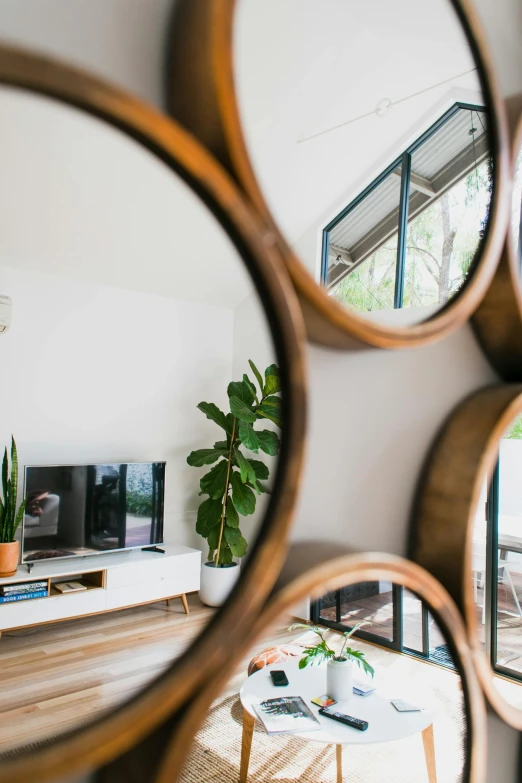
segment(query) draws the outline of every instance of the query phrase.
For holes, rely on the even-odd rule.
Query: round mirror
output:
[[[202,697],[186,716],[191,731],[196,720],[202,723],[188,752],[184,747],[185,764],[177,779],[182,783],[217,775],[221,780],[264,781],[277,779],[310,781],[361,778],[370,783],[383,781],[466,781],[482,779],[477,756],[469,754],[483,728],[482,699],[462,646],[463,629],[453,605],[446,594],[443,618],[434,616],[428,596],[437,603],[438,595],[411,571],[411,565],[393,568],[370,555],[352,569],[341,572],[340,561],[334,561],[330,577],[325,581],[326,565],[322,566],[323,579],[318,579],[318,569],[298,579],[301,600],[291,605],[277,599],[256,627],[256,635],[236,659],[236,666],[211,704]],[[168,759],[177,766],[185,736],[175,737]],[[164,783],[175,770],[166,763],[157,783]],[[305,581],[310,585],[314,574],[316,583],[307,596],[302,591]],[[410,589],[416,580],[418,592]]]
[[[522,595],[522,497],[519,480],[522,463],[522,418],[519,414],[505,429],[499,442],[496,464],[484,477],[480,498],[474,520],[472,538],[472,567],[473,593],[477,617],[476,625],[478,641],[491,665],[494,675],[493,684],[504,700],[522,711]]]
[[[448,0],[389,3],[380,0],[364,3],[329,0],[326,6],[314,0],[265,4],[255,0],[239,0],[234,25],[234,66],[240,117],[252,166],[269,208],[284,235],[310,273],[324,286],[330,297],[349,310],[382,323],[405,325],[425,321],[455,297],[473,268],[487,222],[492,186],[491,142],[488,132],[488,110],[475,59],[458,17]],[[265,59],[267,41],[271,41],[269,62]]]
[[[449,589],[465,616],[470,645],[474,648],[478,674],[488,699],[499,715],[511,725],[520,728],[522,721],[522,500],[518,478],[522,460],[522,394],[520,385],[498,385],[481,390],[464,400],[448,418],[432,448],[421,477],[413,519],[411,556],[414,560],[425,567]]]
[[[261,211],[281,230],[280,248],[303,301],[310,337],[323,343],[350,346],[354,339],[383,347],[398,347],[442,335],[469,317],[492,275],[500,252],[507,211],[504,199],[499,215],[499,176],[505,176],[507,159],[499,150],[505,142],[503,109],[484,65],[488,55],[476,45],[477,20],[470,11],[468,17],[449,0],[401,0],[391,5],[383,0],[361,4],[352,0],[261,2],[257,0],[228,0],[224,5],[208,0],[194,12],[187,2],[174,20],[171,59],[171,110],[221,156]],[[209,50],[198,73],[183,74],[188,46],[198,37]],[[199,77],[203,95],[214,89],[214,97],[194,106],[188,99],[189,80]],[[207,9],[206,26],[202,22],[202,7]]]
[[[503,380],[510,382],[517,382],[521,381],[522,341],[522,299],[521,276],[522,263],[521,258],[520,231],[522,211],[522,123],[520,119],[520,101],[516,98],[506,102],[510,119],[511,141],[511,157],[512,191],[510,221],[502,255],[493,279],[484,298],[473,315],[473,324],[475,333],[489,361]]]
[[[512,202],[511,227],[513,244],[512,245],[516,260],[522,265],[521,231],[522,219],[522,138],[521,145],[515,162],[513,195]]]
[[[182,700],[204,674],[210,648],[218,659],[227,635],[216,621],[220,607],[237,608],[229,633],[243,620],[243,602],[262,602],[255,568],[262,569],[267,591],[276,576],[292,499],[286,494],[286,513],[277,516],[281,494],[280,446],[292,448],[280,430],[301,437],[303,405],[297,402],[298,420],[287,410],[288,370],[300,352],[281,278],[250,215],[211,159],[169,121],[86,77],[25,56],[1,52],[0,77],[25,86],[1,86],[0,158],[3,172],[0,208],[0,352],[4,373],[0,391],[0,443],[6,446],[0,513],[0,659],[6,670],[0,703],[5,726],[0,745],[0,763],[49,746],[49,739],[67,740],[86,724],[92,725],[91,738],[64,746],[54,760],[85,764],[90,746],[108,754],[123,726],[130,743]],[[88,109],[84,111],[30,90],[49,92]],[[140,721],[140,694],[147,692],[146,721]],[[161,696],[154,700],[152,683],[162,677]],[[114,723],[103,729],[99,719],[110,715]],[[23,732],[16,716],[24,712]],[[264,524],[262,541],[255,539]]]

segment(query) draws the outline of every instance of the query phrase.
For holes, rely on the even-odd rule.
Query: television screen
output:
[[[25,486],[24,493],[26,504],[22,528],[22,562],[31,562],[51,558],[81,556],[136,547],[155,545],[163,542],[163,518],[165,462],[150,463],[119,463],[79,466],[29,466],[25,468]]]

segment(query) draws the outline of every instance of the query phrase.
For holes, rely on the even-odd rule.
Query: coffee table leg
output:
[[[336,783],[343,783],[342,770],[342,744],[336,744],[336,764],[337,774]]]
[[[252,740],[255,720],[245,708],[243,711],[243,723],[242,740],[241,753],[240,772],[239,783],[246,783],[247,779]]]
[[[431,725],[422,732],[422,737],[427,767],[428,777],[429,783],[437,783],[435,756],[434,738],[433,725]]]

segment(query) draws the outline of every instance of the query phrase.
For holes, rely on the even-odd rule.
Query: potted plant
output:
[[[353,662],[367,674],[374,676],[374,669],[367,661],[363,652],[354,649],[347,646],[348,640],[360,627],[372,624],[367,621],[358,623],[349,631],[344,633],[344,642],[339,653],[329,647],[325,639],[325,634],[327,629],[302,623],[296,623],[289,628],[290,631],[298,628],[312,631],[318,635],[320,640],[317,644],[304,649],[303,656],[299,662],[299,668],[303,669],[308,665],[318,665],[327,661],[327,695],[338,701],[346,701],[353,695]]]
[[[5,448],[2,466],[2,491],[3,495],[0,499],[0,577],[12,576],[16,571],[19,558],[19,545],[15,538],[16,531],[22,519],[25,507],[25,501],[16,509],[18,482],[18,461],[16,445],[12,436],[11,449],[11,465],[9,469],[9,462],[7,448]]]
[[[246,373],[241,380],[230,382],[227,391],[230,411],[225,414],[214,403],[202,402],[196,407],[225,432],[226,439],[215,442],[212,448],[202,449],[191,452],[187,459],[188,464],[195,467],[214,465],[200,480],[200,494],[209,496],[199,505],[195,531],[208,541],[208,561],[202,566],[200,597],[205,604],[212,606],[222,605],[239,576],[239,565],[233,559],[243,557],[247,551],[247,543],[240,530],[240,517],[254,514],[256,506],[256,495],[269,492],[263,482],[269,478],[269,469],[264,462],[252,458],[249,452],[256,454],[261,451],[270,456],[277,456],[280,445],[278,434],[272,430],[255,428],[256,423],[268,420],[280,428],[281,408],[279,370],[275,364],[266,367],[264,378],[250,359],[249,364],[259,387],[259,392]]]

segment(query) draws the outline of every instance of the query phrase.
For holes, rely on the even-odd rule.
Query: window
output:
[[[484,108],[456,103],[324,229],[322,269],[322,280],[330,295],[351,309],[360,312],[407,307],[442,306],[457,293],[468,273],[484,233],[491,194],[491,177],[486,115]]]
[[[368,623],[356,632],[355,636],[369,642],[449,667],[455,669],[449,648],[440,629],[424,603],[416,595],[400,585],[381,581],[359,583],[333,591],[311,604],[311,622],[342,631],[351,630],[357,623],[364,622]]]

